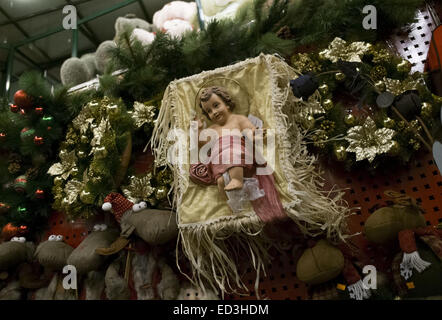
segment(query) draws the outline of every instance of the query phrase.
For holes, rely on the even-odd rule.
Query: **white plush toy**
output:
[[[164,31],[172,36],[177,37],[181,36],[185,31],[193,30],[197,28],[197,7],[195,2],[173,1],[164,6],[163,8],[155,13],[153,17],[153,23],[157,29]]]
[[[201,4],[204,17],[203,16],[203,20],[207,23],[211,22],[213,20],[219,20],[229,18],[234,18],[240,9],[244,8],[246,6],[251,4],[254,0],[201,0]]]

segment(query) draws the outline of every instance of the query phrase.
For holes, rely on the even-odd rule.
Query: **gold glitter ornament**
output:
[[[375,81],[377,81],[381,80],[385,77],[387,76],[387,71],[385,67],[380,65],[378,65],[371,69],[370,74],[371,78]]]
[[[304,129],[310,129],[314,127],[316,121],[314,117],[312,115],[308,115],[308,116],[303,118],[301,123]]]
[[[105,147],[101,146],[102,147],[96,147],[94,153],[94,154],[97,158],[102,159],[106,157],[107,157],[108,153],[108,152]]]
[[[126,186],[122,187],[123,193],[128,200],[132,202],[137,203],[143,200],[147,200],[155,191],[150,182],[152,176],[150,173],[142,177],[130,176],[130,184]]]
[[[69,200],[65,197],[64,197],[61,202],[61,205],[64,207],[66,207],[70,205]]]
[[[340,82],[344,81],[346,77],[344,73],[339,72],[335,74],[335,79]]]
[[[322,84],[322,85],[318,87],[320,88],[318,88],[321,94],[324,95],[328,94],[329,90],[329,86],[326,84]]]
[[[397,141],[393,140],[393,144],[391,148],[388,153],[393,156],[397,155],[398,154],[399,154],[400,149],[400,145]]]
[[[59,176],[58,176],[54,178],[54,184],[57,185],[61,185],[63,181],[63,179]]]
[[[89,139],[86,135],[82,135],[80,138],[81,143],[85,144],[89,144]]]
[[[155,195],[156,199],[161,200],[163,200],[167,195],[167,189],[163,186],[159,187],[155,190]]]
[[[384,92],[386,89],[386,84],[382,81],[378,81],[375,83],[375,87],[381,92]]]
[[[135,102],[134,105],[134,111],[132,114],[132,118],[134,119],[136,127],[139,128],[145,124],[152,124],[155,117],[155,106],[150,106],[139,102]]]
[[[393,129],[396,123],[395,124],[395,120],[394,120],[389,117],[385,118],[387,119],[384,119],[383,123],[386,128],[388,128]]]
[[[345,147],[341,145],[336,145],[334,149],[334,154],[337,160],[339,161],[343,161],[345,160],[347,156],[347,152]]]
[[[309,54],[305,53],[300,53],[293,55],[291,58],[291,65],[302,72],[310,72],[317,73],[321,71],[321,67],[319,63],[316,61],[312,60]]]
[[[329,133],[333,131],[335,127],[335,123],[332,121],[328,120],[324,120],[323,122],[322,120],[321,126],[320,124],[321,129]]]
[[[94,200],[95,200],[94,196],[90,192],[83,190],[80,194],[80,200],[85,204],[90,204],[90,205],[94,204]]]
[[[349,144],[346,150],[348,152],[354,152],[356,155],[356,161],[360,161],[366,159],[371,162],[375,159],[376,155],[387,153],[392,147],[394,143],[392,139],[396,132],[393,129],[383,128],[378,129],[373,119],[368,116],[363,125],[353,127],[349,129],[345,138]]]
[[[354,42],[348,43],[344,40],[338,37],[336,37],[330,44],[328,48],[320,52],[320,57],[328,59],[332,62],[335,63],[340,60],[350,62],[362,62],[361,58],[370,50],[371,44],[363,42]]]
[[[324,110],[328,111],[332,109],[334,106],[333,101],[331,99],[327,99],[323,101],[322,105],[324,109]]]
[[[402,60],[396,67],[399,72],[409,73],[410,72],[412,67],[411,63],[407,60]]]
[[[353,126],[355,124],[356,120],[356,119],[353,114],[347,114],[344,118],[344,123],[349,126]]]
[[[432,104],[428,103],[429,102],[424,102],[423,104],[422,102],[422,107],[421,112],[422,116],[429,117],[431,117],[433,112],[433,108]]]
[[[87,154],[83,151],[81,150],[77,152],[77,154],[78,158],[82,159],[86,158]]]

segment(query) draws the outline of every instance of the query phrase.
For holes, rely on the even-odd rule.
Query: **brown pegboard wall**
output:
[[[349,173],[339,168],[325,168],[325,177],[329,184],[336,184],[339,188],[346,189],[345,199],[351,207],[361,207],[349,218],[348,223],[351,234],[362,233],[365,220],[376,210],[392,202],[382,193],[389,189],[408,194],[415,198],[424,210],[424,216],[427,221],[427,225],[436,225],[442,222],[442,178],[430,154],[423,154],[412,164],[407,167],[398,168],[386,175],[380,174],[374,176],[364,172]],[[273,252],[274,259],[271,264],[267,265],[267,275],[260,280],[259,294],[272,300],[300,300],[309,299],[309,286],[299,281],[296,277],[296,258],[289,249],[281,254]],[[351,238],[351,242],[359,249],[357,259],[366,264],[374,264],[379,271],[390,274],[391,261],[395,252],[397,252],[397,244],[386,246],[371,245],[361,234]],[[234,300],[247,300],[256,299],[254,289],[255,273],[251,268],[247,267],[243,278],[250,291],[250,296],[227,295],[225,299]]]

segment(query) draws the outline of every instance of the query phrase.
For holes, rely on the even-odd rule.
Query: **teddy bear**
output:
[[[0,300],[17,300],[22,298],[24,293],[24,289],[36,289],[44,287],[49,283],[50,277],[45,273],[42,277],[42,272],[38,265],[32,264],[35,250],[35,245],[24,237],[14,237],[9,240],[0,244],[0,282],[2,289],[0,292]]]
[[[120,45],[124,44],[123,39],[123,34],[127,31],[130,35],[130,41],[138,40],[144,46],[148,45],[153,42],[155,35],[154,31],[155,27],[146,21],[135,17],[134,13],[125,16],[117,18],[115,25],[115,36],[113,40],[107,40],[101,43],[95,52],[86,54],[80,57],[72,57],[64,61],[61,67],[60,73],[60,77],[63,85],[70,87],[86,82],[108,71],[114,71],[118,69],[118,65],[112,65],[111,62],[113,55],[113,51]]]
[[[442,282],[437,280],[442,278],[442,230],[431,226],[427,226],[422,210],[413,198],[398,192],[388,190],[384,192],[395,204],[377,210],[367,219],[364,225],[364,234],[369,241],[377,245],[398,244],[402,251],[395,254],[392,265],[394,282],[399,296],[406,298],[421,298],[442,294]]]
[[[143,300],[161,299],[166,300],[175,299],[179,291],[179,281],[173,270],[168,264],[167,253],[174,251],[165,249],[178,234],[178,230],[175,213],[167,210],[148,209],[145,202],[134,204],[119,193],[111,192],[104,200],[102,207],[103,211],[111,211],[121,228],[120,237],[108,247],[98,248],[95,252],[104,256],[119,254],[124,248],[129,247],[128,255],[134,250],[134,256],[132,260],[132,270],[134,285],[138,299]],[[124,292],[122,282],[117,278],[119,268],[117,264],[110,272],[109,277],[115,280],[110,281],[115,289],[109,292]],[[132,244],[141,246],[142,250],[133,249]],[[115,284],[120,283],[120,288]]]
[[[203,19],[207,24],[214,20],[231,19],[235,18],[236,14],[241,10],[252,4],[254,2],[251,0],[201,0],[202,11],[203,15]]]
[[[157,29],[166,33],[173,37],[180,37],[186,32],[199,29],[198,28],[197,7],[195,2],[173,1],[164,5],[162,9],[156,12],[153,16],[153,24]]]
[[[61,285],[62,277],[60,274],[63,269],[67,264],[67,259],[73,251],[72,247],[63,241],[63,235],[50,235],[47,240],[42,242],[38,245],[34,255],[36,260],[45,268],[46,274],[51,273],[51,279],[47,287],[43,287],[36,291],[33,297],[36,300],[73,300],[77,298],[75,291],[71,290],[65,290]]]

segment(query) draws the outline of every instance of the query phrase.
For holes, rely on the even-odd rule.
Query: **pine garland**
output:
[[[309,94],[308,101],[304,101],[304,112],[298,116],[300,123],[308,132],[307,139],[314,150],[330,160],[341,161],[347,169],[364,169],[373,170],[379,167],[384,169],[409,162],[412,156],[423,148],[432,144],[431,139],[440,129],[440,109],[442,105],[442,99],[431,94],[425,84],[424,74],[417,72],[410,74],[411,64],[390,52],[383,44],[372,45],[362,42],[352,43],[336,38],[325,51],[303,54],[295,54],[291,60],[292,66],[304,74],[303,78],[313,78],[317,82],[320,98],[312,95],[314,88]],[[399,111],[398,102],[401,95],[415,93],[422,103],[412,104],[408,116]],[[391,94],[393,99],[389,105],[382,108],[378,103],[378,97],[386,93]],[[299,91],[294,90],[295,95]]]

